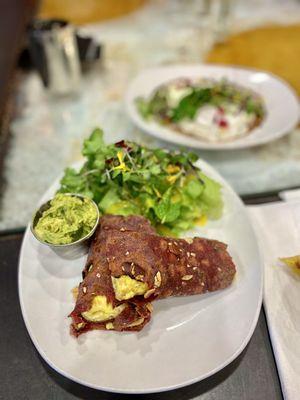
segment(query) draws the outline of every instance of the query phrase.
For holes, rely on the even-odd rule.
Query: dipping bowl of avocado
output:
[[[40,242],[57,250],[60,248],[66,250],[80,246],[88,239],[92,236],[96,229],[100,218],[99,210],[95,202],[91,199],[85,196],[71,193],[58,193],[51,199],[42,205],[33,216],[31,226],[31,230],[36,239]]]

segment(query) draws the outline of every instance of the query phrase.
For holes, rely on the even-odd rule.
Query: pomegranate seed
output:
[[[219,127],[225,128],[228,127],[228,122],[224,119],[220,119],[218,122]]]

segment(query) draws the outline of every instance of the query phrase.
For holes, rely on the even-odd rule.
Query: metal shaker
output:
[[[73,26],[62,20],[35,20],[32,24],[29,30],[29,49],[33,62],[41,77],[44,85],[52,94],[59,95],[66,95],[74,93],[79,89],[81,74],[80,63],[77,42],[75,34],[75,30]]]

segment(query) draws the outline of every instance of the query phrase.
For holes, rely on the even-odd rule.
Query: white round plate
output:
[[[296,95],[289,85],[280,78],[266,72],[252,69],[244,69],[236,67],[209,65],[183,65],[175,66],[173,65],[146,70],[139,74],[129,86],[126,96],[126,107],[129,115],[132,120],[139,128],[152,135],[160,139],[177,144],[195,148],[214,150],[237,149],[245,148],[263,144],[275,140],[288,133],[296,126],[299,120],[299,103]],[[145,121],[138,112],[135,103],[135,99],[140,96],[149,96],[157,86],[179,77],[197,78],[201,77],[219,79],[225,78],[235,83],[251,89],[262,96],[266,106],[267,115],[260,126],[252,130],[249,134],[235,140],[224,142],[212,143],[180,133],[154,122]]]
[[[85,256],[72,261],[58,257],[50,248],[39,243],[33,236],[28,227],[24,238],[19,261],[19,295],[23,317],[31,339],[41,355],[50,366],[63,375],[79,383],[93,388],[120,393],[144,393],[164,391],[188,385],[214,374],[235,359],[246,346],[255,328],[260,310],[262,298],[262,270],[257,242],[244,205],[224,180],[210,167],[200,160],[199,166],[210,176],[222,183],[225,206],[223,217],[217,221],[209,222],[205,227],[197,229],[193,234],[223,241],[229,244],[229,251],[237,265],[237,274],[232,285],[226,289],[218,292],[181,298],[171,298],[154,302],[153,320],[140,332],[122,333],[110,331],[97,331],[89,332],[76,339],[69,334],[70,319],[67,317],[74,305],[71,291],[81,280],[81,274],[85,261]],[[51,197],[58,188],[58,180],[43,197],[41,203]]]

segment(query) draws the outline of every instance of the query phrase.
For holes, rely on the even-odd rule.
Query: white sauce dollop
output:
[[[255,121],[255,115],[247,113],[238,109],[237,107],[232,107],[221,115],[218,108],[212,105],[208,105],[199,109],[199,110],[194,120],[185,119],[176,124],[177,128],[183,133],[208,140],[213,142],[224,141],[240,137],[246,134],[254,123]],[[225,121],[225,126],[220,126],[220,120]]]
[[[254,114],[250,114],[245,111],[241,110],[239,106],[235,104],[226,104],[226,109],[224,110],[212,105],[206,105],[200,108],[195,117],[194,120],[186,119],[182,120],[174,125],[175,128],[184,134],[204,139],[204,140],[214,142],[231,140],[243,136],[248,133],[255,123],[256,117]],[[190,93],[192,89],[186,83],[184,79],[178,79],[178,80],[170,83],[167,87],[167,100],[169,107],[174,108],[178,105],[181,99]],[[202,80],[198,83],[202,86],[207,87],[214,83],[207,80]]]

